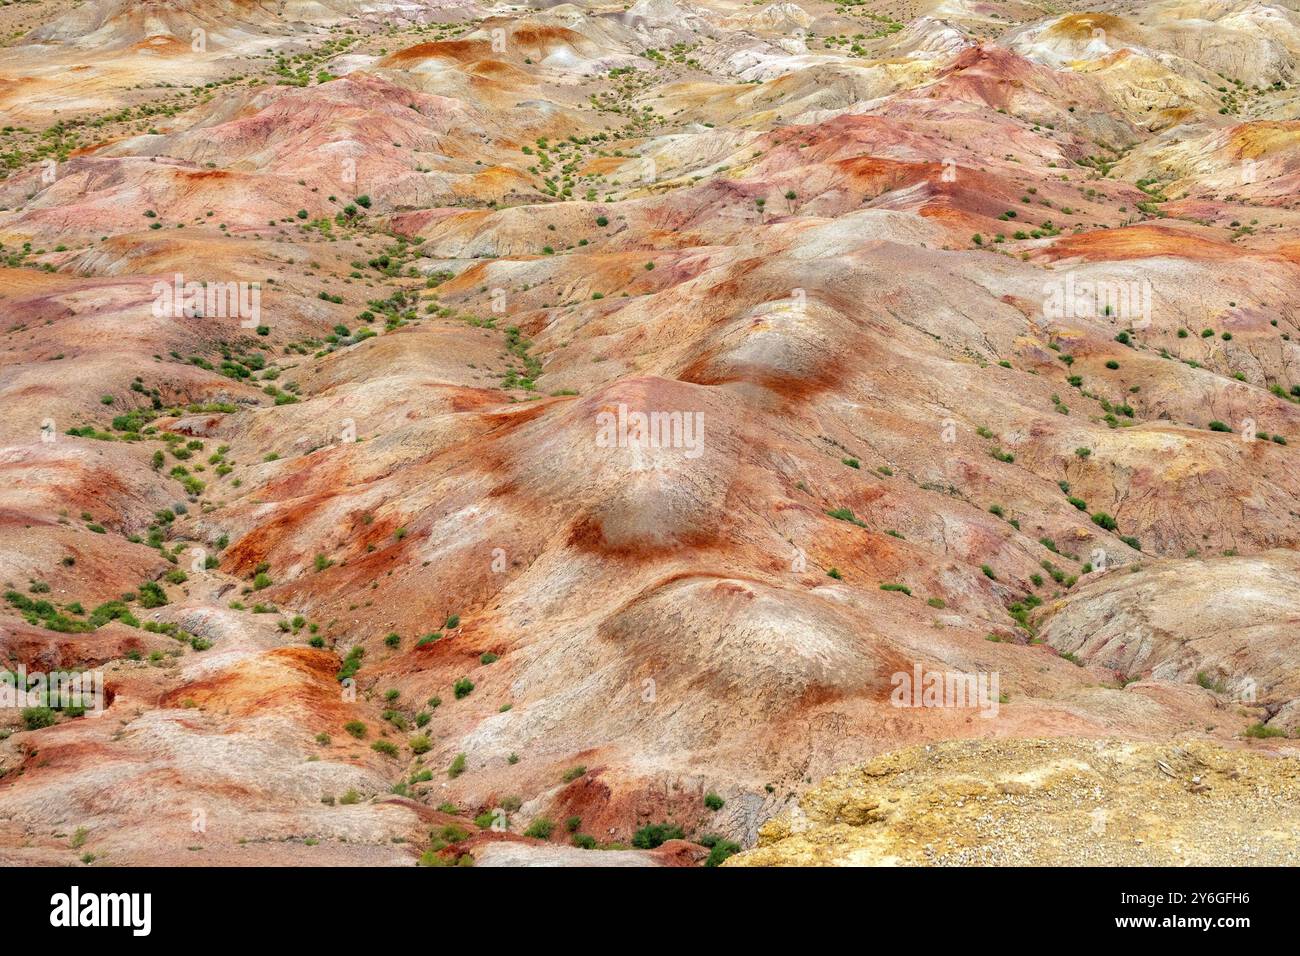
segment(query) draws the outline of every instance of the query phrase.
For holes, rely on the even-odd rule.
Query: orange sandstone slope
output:
[[[1211,3],[1106,4],[1045,18],[1021,4],[781,4],[757,9],[643,0],[624,12],[586,4],[551,12],[423,0],[328,3],[42,3],[0,8],[0,226],[0,580],[0,655],[9,671],[84,670],[102,679],[101,709],[0,710],[0,858],[9,863],[695,865],[706,834],[749,847],[769,818],[787,819],[811,781],[902,747],[955,739],[1070,737],[1288,752],[1300,726],[1296,544],[1300,537],[1297,168],[1295,67],[1300,21],[1294,2],[1236,12]],[[899,681],[933,672],[971,677],[978,701],[899,697]],[[654,850],[639,829],[660,822],[683,832]]]

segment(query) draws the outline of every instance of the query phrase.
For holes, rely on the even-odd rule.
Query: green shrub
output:
[[[564,772],[562,778],[565,783],[571,782],[586,774],[586,767],[583,765],[579,765]]]
[[[1102,528],[1109,531],[1113,531],[1117,529],[1117,523],[1115,519],[1107,513],[1103,512],[1097,512],[1091,515],[1092,521],[1097,525]]]
[[[365,724],[357,719],[344,724],[344,728],[346,732],[356,739],[360,739],[364,738],[367,732],[367,728]]]
[[[654,849],[669,840],[685,838],[683,832],[680,827],[667,823],[658,823],[656,824],[648,824],[638,829],[633,836],[632,843],[634,847],[641,849]]]
[[[1261,723],[1256,723],[1245,730],[1244,735],[1251,738],[1262,739],[1287,736],[1285,731],[1280,728],[1265,725]]]
[[[739,852],[741,848],[739,844],[716,835],[706,835],[699,840],[700,845],[710,848],[711,851],[704,865],[710,867],[717,867],[728,858]]]
[[[475,689],[475,684],[466,677],[462,677],[455,682],[453,689],[456,699],[462,699],[467,696]]]
[[[468,831],[457,825],[453,824],[449,824],[444,826],[437,831],[437,838],[443,841],[447,844],[452,844],[460,842],[466,839],[469,835]]]
[[[364,655],[364,648],[359,645],[352,648],[344,660],[341,668],[337,675],[337,679],[341,681],[353,677],[361,667],[361,660]]]
[[[56,722],[56,716],[53,710],[48,707],[40,706],[21,709],[21,717],[27,730],[35,730],[51,726]]]
[[[830,517],[855,524],[861,527],[865,527],[864,522],[857,518],[851,510],[845,507],[835,509],[824,512]]]
[[[448,769],[448,776],[453,779],[457,778],[465,771],[467,759],[465,752],[460,752],[454,759]]]
[[[555,826],[554,822],[544,817],[538,817],[532,821],[524,832],[524,836],[545,840],[550,838]]]
[[[164,606],[169,603],[163,588],[155,582],[149,581],[141,584],[137,590],[139,603],[142,608],[150,609]]]
[[[704,804],[712,811],[718,811],[724,806],[725,802],[718,794],[711,792],[704,797]]]
[[[1200,687],[1211,690],[1217,693],[1227,693],[1227,688],[1222,679],[1211,678],[1205,671],[1198,671],[1196,675],[1196,681]]]

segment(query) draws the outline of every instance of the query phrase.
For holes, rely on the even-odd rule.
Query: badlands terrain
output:
[[[0,862],[10,865],[634,865],[1295,862],[1300,773],[1300,2],[1250,0],[870,0],[493,3],[459,0],[0,0],[0,664],[15,674],[85,673],[103,678],[98,707],[15,705],[0,710]],[[898,696],[899,677],[939,673],[980,680],[980,701]]]

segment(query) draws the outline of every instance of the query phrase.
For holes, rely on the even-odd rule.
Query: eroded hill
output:
[[[0,6],[0,583],[0,658],[10,670],[84,669],[104,675],[104,716],[9,711],[0,757],[0,859],[41,863],[497,862],[572,861],[588,845],[636,853],[672,835],[747,846],[815,780],[898,748],[960,738],[1091,738],[1288,752],[1300,728],[1297,444],[1300,440],[1300,117],[1295,90],[1300,13],[1292,2],[1027,3],[566,3],[546,8],[434,0],[265,4],[50,2]],[[897,706],[897,676],[935,672],[997,678],[984,706]],[[668,841],[653,862],[698,863],[699,849]]]

